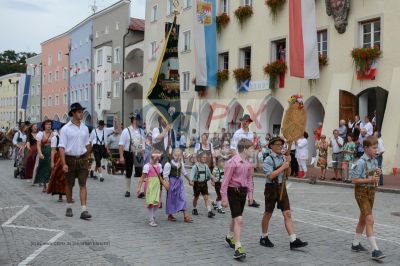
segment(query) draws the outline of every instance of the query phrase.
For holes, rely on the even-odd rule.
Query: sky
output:
[[[40,43],[64,32],[68,30],[92,14],[90,7],[93,4],[94,0],[0,0],[0,23],[1,27],[0,38],[0,52],[7,50],[14,50],[17,52],[33,52],[40,53]],[[145,0],[131,0],[131,17],[144,19],[145,13]],[[95,0],[98,7],[98,11],[103,9],[119,1],[117,0]]]

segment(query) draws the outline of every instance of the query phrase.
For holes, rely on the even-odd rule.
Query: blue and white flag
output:
[[[19,81],[18,90],[18,108],[21,109],[27,109],[29,95],[30,85],[31,75],[21,74]]]
[[[238,87],[238,92],[242,93],[249,92],[250,88],[250,79],[246,79],[248,80],[240,81],[240,83]]]
[[[196,0],[196,7],[194,28],[195,60],[196,70],[195,72],[196,86],[209,87],[217,87],[217,55],[216,40],[217,36],[216,25],[216,0]]]

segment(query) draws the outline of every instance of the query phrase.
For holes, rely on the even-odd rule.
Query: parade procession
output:
[[[0,265],[376,265],[400,265],[400,146],[400,121],[395,114],[400,112],[400,54],[397,45],[400,4],[395,0],[121,0],[50,1],[6,0],[0,7],[4,34],[0,43],[0,252]]]

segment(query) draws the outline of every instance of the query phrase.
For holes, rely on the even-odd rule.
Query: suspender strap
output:
[[[129,127],[127,127],[127,128],[129,135],[130,139],[129,146],[129,152],[131,152],[132,140],[131,132],[130,131]]]
[[[101,142],[100,139],[98,137],[97,131],[95,128],[95,133],[97,141],[98,146],[99,145],[103,145],[104,139],[104,129],[103,132],[102,138]]]

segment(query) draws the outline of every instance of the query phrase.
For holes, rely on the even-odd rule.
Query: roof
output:
[[[131,18],[130,20],[130,24],[129,28],[130,30],[139,31],[143,31],[144,33],[145,29],[145,20],[136,18]]]

